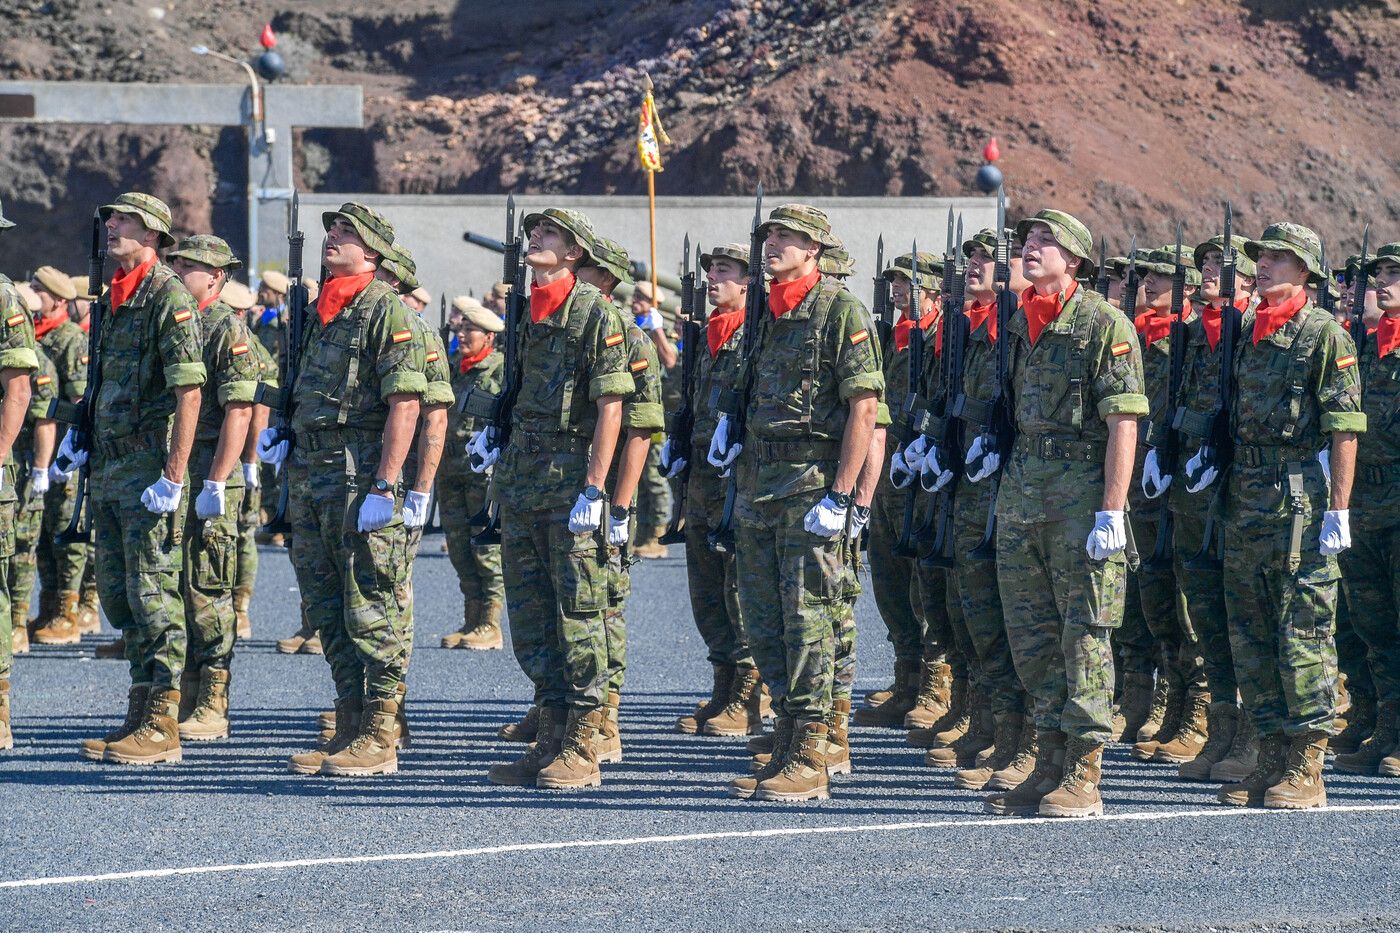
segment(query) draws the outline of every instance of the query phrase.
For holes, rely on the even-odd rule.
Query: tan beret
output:
[[[53,296],[65,300],[74,300],[78,294],[78,290],[72,280],[65,274],[53,267],[45,265],[38,268],[33,275],[33,279]],[[86,290],[86,281],[82,287]]]
[[[486,308],[474,299],[461,300],[467,296],[461,296],[452,303],[454,307],[462,313],[462,322],[490,333],[498,333],[504,330],[505,326],[504,321],[494,312]]]
[[[39,312],[42,307],[42,303],[38,295],[30,285],[26,282],[18,282],[15,286],[25,304],[28,311],[32,314]]]
[[[648,280],[642,280],[635,283],[635,287],[636,291],[653,304],[661,304],[668,300],[669,294],[665,289],[658,285],[657,290],[658,294],[654,299],[652,293],[652,283]]]
[[[75,292],[76,297],[82,299],[90,300],[94,297],[88,292],[89,280],[87,275],[70,275],[69,278]]]
[[[308,300],[312,301],[316,300],[319,290],[319,282],[309,276],[303,276],[302,281],[303,286],[307,289],[308,295]]]
[[[432,297],[430,293],[424,288],[419,286],[410,293],[412,297],[426,305],[431,303]]]
[[[477,299],[472,296],[466,295],[459,295],[452,299],[451,305],[458,312],[465,314],[471,309],[486,310],[484,305]]]
[[[492,285],[491,294],[495,297],[504,299],[509,296],[510,286],[506,283],[502,282],[498,282]]]
[[[286,275],[278,271],[270,270],[262,274],[261,279],[262,286],[267,288],[276,293],[284,295],[288,293],[290,286],[290,280]]]
[[[235,280],[229,280],[224,284],[219,297],[233,309],[243,311],[250,309],[256,304],[256,297],[250,288]]]

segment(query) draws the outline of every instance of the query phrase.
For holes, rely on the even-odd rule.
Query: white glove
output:
[[[889,472],[889,479],[896,489],[906,489],[913,481],[916,474],[906,463],[905,452],[906,448],[900,448],[892,454]]]
[[[1097,511],[1094,526],[1089,535],[1086,544],[1086,551],[1092,560],[1104,560],[1122,551],[1126,545],[1125,516],[1124,511]]]
[[[280,466],[285,460],[289,451],[289,441],[278,439],[279,433],[275,427],[264,428],[260,433],[257,448],[258,455],[261,460],[274,466]]]
[[[847,509],[837,505],[828,494],[808,511],[804,519],[804,528],[809,532],[825,538],[831,538],[841,533],[846,526]]]
[[[47,468],[32,468],[30,472],[30,490],[32,494],[41,496],[47,493],[50,487],[50,476]]]
[[[245,463],[242,464],[242,470],[246,488],[250,489],[256,489],[260,488],[260,464],[256,463]]]
[[[145,489],[141,496],[141,502],[150,512],[158,514],[173,513],[178,509],[181,500],[183,485],[171,482],[162,473],[153,484]]]
[[[61,484],[67,482],[72,475],[72,470],[66,472],[59,467],[57,460],[48,467],[48,475],[51,482]]]
[[[971,484],[979,482],[995,473],[1000,465],[1000,455],[990,449],[991,441],[989,435],[980,435],[972,442],[965,459],[965,464],[969,467],[976,465],[976,469],[965,474],[967,479]]]
[[[469,465],[474,473],[482,474],[491,468],[497,460],[500,452],[495,443],[495,428],[488,427],[474,433],[469,439],[466,448],[469,458]]]
[[[1196,454],[1186,463],[1186,476],[1197,475],[1196,482],[1187,484],[1187,492],[1194,494],[1210,486],[1218,476],[1218,471],[1214,465],[1203,469],[1202,450],[1198,450]]]
[[[1323,526],[1320,535],[1319,553],[1323,556],[1333,556],[1351,547],[1351,538],[1349,524],[1349,510],[1324,511]]]
[[[731,465],[743,449],[742,443],[731,443],[729,437],[731,420],[729,415],[725,414],[720,416],[707,456],[708,462],[720,470],[720,476],[727,476]]]
[[[357,528],[361,532],[370,532],[378,530],[385,526],[392,520],[394,512],[394,502],[392,498],[375,492],[371,492],[365,496],[358,513]]]
[[[1157,452],[1156,448],[1150,448],[1145,456],[1141,488],[1148,499],[1156,499],[1166,492],[1172,483],[1172,474],[1163,476],[1160,471]]]
[[[226,483],[206,480],[203,484],[202,490],[197,496],[195,505],[196,515],[199,519],[210,519],[220,517],[224,513]]]
[[[687,458],[677,455],[673,448],[673,440],[668,436],[663,444],[660,456],[660,465],[666,478],[674,478],[680,475],[687,465]]]
[[[936,492],[949,483],[953,478],[952,470],[943,469],[939,461],[937,446],[930,445],[923,459],[920,472],[920,484],[925,491],[931,493]]]
[[[54,463],[60,466],[61,471],[69,474],[86,463],[88,459],[88,452],[84,450],[75,450],[73,446],[75,433],[74,428],[68,428],[60,444]]]
[[[904,448],[903,454],[904,462],[911,472],[917,473],[922,469],[924,459],[932,446],[930,438],[924,434],[920,434]]]
[[[575,534],[595,531],[600,527],[604,511],[604,496],[591,501],[581,492],[569,514],[568,527]]]
[[[1317,453],[1316,458],[1321,467],[1330,489],[1331,481],[1330,458],[1330,447],[1325,447]]]
[[[629,526],[630,522],[628,517],[619,520],[609,516],[608,543],[614,546],[621,546],[627,542],[629,535]]]
[[[429,518],[430,494],[411,490],[406,493],[402,509],[404,525],[409,528],[419,528],[425,526]]]
[[[664,318],[658,309],[652,308],[647,318],[645,326],[642,329],[650,331],[657,331],[664,330],[665,326]]]
[[[871,509],[868,507],[862,507],[856,506],[853,512],[852,517],[849,534],[850,539],[852,543],[858,542],[862,533],[868,524],[871,516]]]

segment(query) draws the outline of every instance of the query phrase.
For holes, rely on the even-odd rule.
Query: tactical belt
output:
[[[1397,463],[1358,465],[1358,475],[1366,483],[1372,485],[1386,485],[1400,480],[1400,462]]]
[[[1317,451],[1312,448],[1288,445],[1273,445],[1255,446],[1237,445],[1234,451],[1234,462],[1245,467],[1275,466],[1291,463],[1299,463],[1314,458]]]
[[[529,432],[516,430],[511,433],[510,446],[526,454],[552,453],[587,454],[591,445],[591,439],[574,434],[537,432]]]
[[[295,444],[305,452],[317,452],[343,449],[350,443],[381,442],[383,434],[382,429],[346,428],[332,428],[303,432],[296,435]]]
[[[813,440],[776,441],[757,440],[752,442],[754,454],[760,462],[811,462],[840,460],[841,442]]]
[[[1046,460],[1064,460],[1102,463],[1106,454],[1106,444],[1101,442],[1089,442],[1062,440],[1051,435],[1023,436],[1018,436],[1014,448],[1015,452]]]
[[[160,452],[165,450],[166,444],[164,437],[149,433],[110,440],[96,442],[96,450],[99,455],[105,458],[121,458],[145,449]]]

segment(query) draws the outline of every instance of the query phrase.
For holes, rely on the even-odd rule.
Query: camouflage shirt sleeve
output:
[[[380,386],[380,399],[386,401],[391,395],[408,394],[422,397],[427,390],[426,353],[420,342],[415,340],[411,317],[413,313],[394,295],[387,293],[368,328],[367,339],[367,355],[373,362]]]
[[[619,311],[611,305],[605,303],[600,306],[600,322],[591,332],[593,338],[586,347],[587,359],[588,397],[590,401],[609,396],[626,396],[633,392],[635,387],[633,378],[628,368],[629,364],[626,343],[625,324]]]
[[[210,338],[213,344],[211,358],[216,369],[208,375],[211,387],[216,391],[217,403],[225,408],[229,403],[254,402],[261,368],[251,346],[253,338],[246,328],[235,316],[236,312],[228,315]]]
[[[51,403],[57,396],[58,385],[55,375],[55,368],[51,360],[40,349],[37,354],[39,367],[31,377],[32,389],[28,416],[31,421],[41,421],[49,419],[48,411]]]
[[[208,378],[203,358],[203,330],[201,316],[191,295],[176,278],[156,297],[156,305],[153,311],[163,373],[166,385],[172,388],[203,385]]]
[[[429,327],[426,331],[425,377],[428,381],[421,402],[424,406],[442,406],[451,405],[455,400],[448,363],[448,356],[439,334]]]
[[[634,381],[634,389],[623,402],[622,428],[654,432],[665,429],[665,413],[661,395],[662,381],[660,362],[653,341],[633,325],[628,325],[629,372]]]
[[[75,325],[72,329],[65,326],[59,329],[66,334],[61,337],[55,352],[51,355],[58,373],[61,391],[69,401],[78,402],[86,391],[88,374],[89,352],[88,335]]]
[[[1324,433],[1338,432],[1363,433],[1367,430],[1367,417],[1362,408],[1360,373],[1354,342],[1345,330],[1334,321],[1327,321],[1321,342],[1322,356],[1315,398],[1321,412],[1320,427]]]
[[[250,343],[250,355],[255,356],[258,367],[260,382],[274,388],[279,387],[279,375],[276,361],[263,344],[255,337]]]
[[[843,297],[834,311],[838,319],[835,334],[837,344],[834,350],[835,370],[840,398],[845,401],[865,392],[875,392],[882,401],[885,384],[878,335],[868,311],[854,296]]]
[[[1100,326],[1090,344],[1093,362],[1092,369],[1093,376],[1092,397],[1100,417],[1105,419],[1113,415],[1129,415],[1144,416],[1149,413],[1149,402],[1145,392],[1145,381],[1140,343],[1132,325],[1121,312],[1104,302]]]
[[[0,369],[34,370],[38,368],[37,350],[32,321],[15,288],[8,281],[0,285],[0,314],[4,315],[0,323]]]

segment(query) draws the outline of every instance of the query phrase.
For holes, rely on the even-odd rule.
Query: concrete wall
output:
[[[504,233],[504,196],[302,194],[301,226],[306,235],[306,269],[314,277],[319,265],[321,212],[358,199],[381,211],[395,226],[397,239],[411,249],[417,262],[419,278],[435,298],[441,289],[453,296],[470,290],[478,296],[502,275],[499,255],[463,242],[462,233],[468,229],[500,240]],[[911,239],[917,237],[921,250],[941,253],[945,244],[948,207],[962,214],[965,237],[995,224],[995,198],[964,198],[817,198],[810,201],[829,213],[835,230],[845,241],[858,266],[851,288],[864,297],[869,295],[878,235],[885,234],[886,261],[909,250]],[[706,248],[747,238],[754,207],[752,198],[661,197],[657,198],[658,268],[679,273],[683,240],[688,232],[693,244]],[[517,210],[527,212],[553,205],[580,209],[589,215],[598,231],[620,242],[634,257],[647,261],[649,236],[646,198],[632,196],[516,196]],[[264,268],[285,268],[285,209],[264,211],[260,228]],[[785,196],[765,196],[764,213],[791,199]]]

